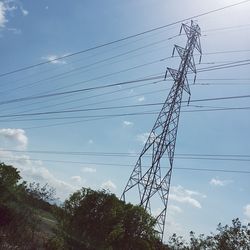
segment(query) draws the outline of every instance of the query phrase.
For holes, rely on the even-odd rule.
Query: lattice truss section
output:
[[[145,208],[148,212],[156,218],[156,228],[162,240],[165,227],[165,223],[170,185],[174,156],[177,133],[183,92],[183,90],[189,94],[189,99],[191,94],[187,77],[188,73],[195,73],[194,82],[196,77],[196,68],[193,54],[196,49],[200,54],[200,60],[202,52],[200,42],[200,28],[195,22],[191,21],[191,25],[182,24],[180,34],[183,29],[187,37],[187,42],[185,48],[176,45],[174,46],[173,55],[177,52],[181,60],[178,70],[167,68],[165,78],[169,76],[173,77],[174,83],[154,125],[151,131],[133,170],[121,197],[122,200],[127,201],[127,197],[130,192],[134,198],[134,202]],[[153,206],[156,205],[157,209]]]

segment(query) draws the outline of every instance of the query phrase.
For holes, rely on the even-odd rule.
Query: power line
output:
[[[1,105],[12,103],[21,102],[35,99],[39,99],[51,97],[64,95],[82,92],[87,91],[95,90],[100,89],[122,85],[129,84],[141,81],[154,80],[156,80],[162,78],[162,76],[156,76],[158,77],[146,78],[138,80],[129,81],[111,84],[100,86],[86,88],[68,91],[58,92],[47,94],[34,96],[30,96],[21,98],[14,99],[0,102],[0,106]],[[201,72],[214,70],[221,69],[236,67],[250,64],[250,62],[247,63],[237,64],[237,60],[233,66],[232,63],[224,64],[213,67],[209,67],[196,70],[198,71],[196,72]],[[243,60],[246,61],[250,61],[249,59],[247,60]]]
[[[189,168],[185,167],[185,168],[180,167],[176,167],[173,169],[183,170],[198,171],[214,172],[218,172],[231,173],[235,173],[250,174],[250,171],[246,171],[234,170],[218,169],[201,168]]]
[[[132,98],[139,96],[142,96],[160,92],[162,91],[166,91],[170,88],[166,88],[159,90],[155,91],[145,92],[139,94],[126,96],[124,97],[113,98],[108,100],[100,101],[72,107],[68,108],[70,109],[76,109],[76,108],[105,103]],[[70,103],[81,101],[82,101],[82,98],[78,98],[73,100],[61,102],[56,104],[44,106],[43,107],[33,108],[22,112],[28,112],[36,110],[40,110],[46,108],[47,108],[64,105]],[[250,84],[248,83],[229,83],[231,84],[223,83],[202,83],[196,82],[194,86],[202,85],[203,86],[210,86],[225,85],[229,86],[240,85],[244,85],[246,86]],[[104,93],[90,96],[84,98],[84,100],[92,98],[97,97],[108,95],[127,90],[132,88],[130,87],[126,88],[125,88],[113,91],[109,91]],[[137,86],[133,86],[133,90],[134,89],[141,87],[147,86],[158,83],[163,82],[161,81],[157,81],[157,82],[142,84]],[[205,78],[207,79],[198,79],[201,80],[215,80],[222,81],[226,80],[228,81],[233,80],[237,80],[235,79],[226,78],[224,79],[211,79]],[[250,81],[250,79],[237,79],[239,81],[247,80]],[[37,102],[34,104],[45,103],[43,102]],[[24,105],[21,106],[29,106],[32,104]],[[15,109],[20,108],[20,106],[16,107],[15,108]],[[7,110],[1,110],[3,111],[1,112],[5,111]]]
[[[45,108],[49,108],[52,106],[54,107],[64,105],[70,103],[81,101],[82,101],[83,98],[81,97],[82,98],[72,99],[74,100],[70,99],[69,101],[65,101],[65,99],[63,103],[58,103],[51,105],[51,104],[46,106],[34,108],[24,111],[22,112],[28,112],[36,110],[40,110]],[[126,88],[118,89],[106,92],[99,94],[92,95],[90,96],[84,97],[84,100],[92,99],[92,98],[109,95],[120,92],[121,92],[132,89],[130,88],[132,87],[128,87]],[[99,101],[93,104],[99,104],[109,102],[116,100],[120,100],[134,97],[145,94],[147,94],[150,92],[145,92],[140,94],[127,96],[123,97],[115,98],[109,100],[103,101]],[[133,89],[135,89],[151,85],[155,85],[158,83],[162,82],[162,80],[158,81],[140,84],[136,86],[133,86]],[[89,104],[81,105],[80,105],[73,107],[72,108],[72,109],[79,108],[79,107],[92,105],[92,103]],[[34,104],[38,104],[43,103],[45,102],[41,101],[40,102],[32,103],[32,106],[34,106]],[[31,104],[24,104],[26,105],[22,105],[21,107],[31,106]],[[15,109],[20,108],[20,104],[18,107],[12,107],[11,109]],[[152,91],[149,93],[156,93],[160,91],[158,90],[156,91]],[[2,112],[7,111],[4,109],[0,111]],[[7,109],[9,110],[11,108]],[[163,89],[166,90],[168,89]]]
[[[143,107],[154,106],[158,106],[164,104],[162,103],[150,103],[146,104],[140,104],[128,105],[118,106],[102,107],[92,108],[82,109],[68,110],[48,111],[44,112],[28,113],[17,114],[5,115],[0,115],[0,118],[14,117],[37,116],[45,115],[58,114],[70,113],[87,112],[91,111],[110,110],[117,109],[132,108]],[[213,111],[217,111],[236,110],[246,110],[250,109],[250,107],[229,107],[219,108],[215,107],[217,108],[208,109],[204,109],[186,110],[180,112],[194,112]],[[198,100],[194,100],[192,101],[196,101]],[[73,117],[68,117],[71,118]]]
[[[55,91],[71,87],[82,84],[87,83],[105,78],[115,75],[130,71],[130,70],[134,70],[139,68],[151,65],[156,63],[163,62],[161,61],[168,58],[162,58],[156,60],[147,62],[142,64],[127,68],[117,71],[102,75],[92,78],[82,81],[75,82],[68,85],[68,84],[62,87],[57,88],[52,91]],[[39,80],[25,85],[26,86],[31,86],[37,83],[44,81],[44,78],[43,80]],[[42,93],[39,93],[39,95],[43,95],[47,94],[51,92],[51,90],[47,91],[43,91]],[[54,79],[54,77],[53,76],[45,79],[46,80]],[[18,88],[15,88],[11,90],[14,90]],[[169,58],[171,57],[167,57]]]
[[[72,161],[57,160],[45,159],[37,159],[29,158],[29,160],[34,161],[39,161],[57,163],[73,164],[88,165],[102,166],[125,167],[132,167],[132,166],[127,164],[111,163],[94,162],[90,162]],[[250,171],[238,170],[217,169],[207,168],[194,168],[184,167],[186,168],[180,167],[176,167],[173,169],[182,170],[196,171],[215,172],[236,173],[243,174],[250,174]],[[8,157],[2,157],[0,158],[8,159],[12,162],[18,161],[21,159],[15,159]],[[144,167],[148,167],[146,166],[141,166]],[[165,168],[167,167],[163,167],[161,168]]]
[[[98,116],[90,118],[85,117],[84,119],[83,117],[79,120],[75,121],[71,121],[56,123],[51,124],[47,125],[35,126],[29,127],[25,127],[22,129],[28,130],[44,128],[47,128],[57,126],[67,125],[80,123],[97,121],[119,117],[133,115],[153,115],[157,114],[157,111],[153,111],[155,112],[136,113],[128,114],[124,114],[104,116]],[[33,119],[29,119],[23,120],[23,119],[21,120],[4,120],[0,122],[22,121],[34,121]],[[217,111],[216,109],[206,110],[204,111]],[[236,109],[242,110],[241,108],[233,108],[233,110]],[[244,109],[246,110],[249,108],[247,107],[243,108],[244,111]],[[183,112],[189,112],[187,111],[180,111]],[[228,110],[232,109],[230,108],[226,109]],[[192,112],[197,112],[195,111],[189,111]],[[46,119],[42,119],[45,121],[46,121]],[[199,110],[196,111],[199,112]],[[220,110],[219,108],[218,111]]]
[[[249,64],[250,60],[250,59],[243,59],[245,60],[231,61],[233,62],[224,63],[220,64],[207,67],[203,68],[199,68],[199,70],[207,70],[215,68],[224,66],[228,66],[233,65],[233,66],[238,64],[248,62]]]
[[[220,65],[208,67],[209,68],[202,68],[197,70],[197,72],[204,72],[216,70],[223,69],[233,68],[241,66],[245,66],[250,64],[250,60],[249,60],[245,60],[249,62],[243,63],[235,64],[233,65],[229,65],[232,63],[225,65],[227,64],[223,64],[226,66],[221,65],[220,67]]]
[[[134,116],[149,115],[153,115],[157,114],[157,113],[156,109],[155,111],[135,112],[127,113],[109,114],[95,115],[77,116],[73,116],[55,117],[35,118],[22,119],[0,120],[0,122],[12,122],[17,121],[21,122],[30,121],[42,121],[57,120],[76,119],[91,119],[89,120],[83,120],[83,122],[86,121],[97,120],[107,118],[121,117],[128,116]],[[221,111],[240,110],[250,110],[250,107],[234,107],[228,108],[224,107],[226,108],[219,108],[203,109],[185,110],[181,111],[182,113],[197,112],[208,112]],[[122,107],[118,107],[116,108],[120,108]],[[9,116],[5,116],[6,118]]]
[[[145,92],[139,94],[126,96],[124,97],[109,99],[111,100],[100,101],[88,104],[75,106],[76,107],[71,107],[68,109],[73,109],[78,108],[83,106],[87,106],[105,103],[124,99],[133,98],[138,96],[151,94],[159,92],[168,90],[168,88],[166,88],[159,90],[155,91]],[[51,104],[43,107],[39,107],[30,109],[22,112],[28,112],[36,110],[40,110],[46,108],[47,108],[64,105],[70,103],[77,102],[82,100],[82,98],[83,97],[72,100],[66,101],[64,99],[64,102],[51,105]],[[234,80],[241,81],[250,81],[250,78],[200,78],[199,81],[236,81]],[[202,85],[203,86],[213,86],[222,85],[229,86],[240,85],[244,85],[246,86],[250,84],[248,83],[204,83],[196,82],[194,86]],[[119,92],[125,91],[129,89],[131,89],[131,87],[127,87],[129,88],[117,89],[119,90],[110,91],[103,93],[85,97],[84,100],[91,99],[91,98],[103,96],[113,94]],[[134,89],[158,83],[163,81],[159,81],[151,83],[141,84],[137,86],[133,86],[133,90]],[[11,109],[16,109],[22,107],[31,106],[31,104],[27,104],[23,105],[14,107],[8,109],[8,111]],[[32,103],[32,107],[36,104],[44,103],[43,101],[39,101],[41,102]],[[2,112],[7,111],[4,109],[0,111]]]
[[[87,68],[96,64],[107,61],[111,59],[125,55],[132,52],[132,51],[136,51],[145,47],[147,47],[160,42],[171,39],[176,36],[174,36],[169,38],[155,42],[150,44],[124,53],[101,60],[84,66],[65,72],[42,79],[14,88],[8,91],[11,91],[26,87],[34,86],[35,84],[50,80],[56,79],[56,78],[60,79],[63,77],[59,77],[74,71],[81,69]],[[134,69],[152,64],[158,62],[158,61],[155,61],[144,64],[135,66],[135,67],[130,68],[116,72],[105,75],[104,75],[83,81],[74,83],[67,86],[62,87],[55,89],[54,90],[54,91],[77,85],[95,80],[101,79],[105,77],[113,75],[119,73],[126,72],[126,71]],[[243,52],[250,51],[250,50],[234,50],[232,51],[220,51],[208,53],[204,53],[203,55],[208,55],[224,53],[230,53]],[[163,59],[159,59],[159,60],[159,62],[168,59],[172,58],[173,57],[168,57]],[[48,91],[46,92],[42,92],[44,93],[48,93]],[[87,71],[86,69],[84,72]],[[1,92],[4,93],[6,92]]]
[[[85,118],[83,117],[78,117],[80,120],[74,121],[65,122],[55,123],[47,125],[36,126],[30,127],[25,127],[22,129],[28,130],[35,129],[52,127],[57,126],[73,124],[88,122],[98,121],[102,120],[115,118],[118,117],[128,116],[145,115],[154,115],[158,114],[158,109],[157,111],[134,113],[119,114],[115,115],[101,116],[92,116],[92,118],[88,117],[85,116]],[[210,111],[222,111],[222,109],[225,110],[237,110],[235,109],[242,110],[249,110],[250,108],[246,107],[242,107],[244,108],[220,108],[216,109],[204,110],[205,112]],[[21,121],[34,121],[34,119],[25,119],[27,120],[22,119],[18,120],[2,120],[1,122]],[[180,112],[200,112],[200,110],[194,110],[192,111],[186,110]],[[36,120],[41,120],[46,121],[46,119],[38,119]],[[76,116],[75,119],[78,118]]]
[[[4,122],[23,121],[21,122],[28,121],[42,121],[57,120],[76,119],[80,119],[99,118],[112,118],[116,117],[133,116],[150,115],[154,115],[159,113],[155,110],[155,111],[138,112],[130,113],[109,114],[101,115],[96,115],[76,116],[72,116],[56,117],[36,118],[21,119],[5,120],[1,120],[0,122]],[[241,107],[237,108],[221,108],[215,109],[217,108],[212,109],[208,109],[200,110],[201,109],[195,110],[189,110],[181,111],[182,113],[191,112],[206,112],[219,111],[238,110],[250,110],[250,107]]]
[[[104,157],[102,156],[117,157],[138,157],[138,154],[134,153],[118,152],[109,152],[81,151],[68,151],[48,150],[18,150],[5,148],[5,149],[0,148],[0,151],[5,152],[23,153],[42,154],[48,154],[63,155],[84,156],[97,156]],[[185,157],[195,157],[196,159],[200,159],[197,157],[204,157],[202,158],[213,157],[211,158],[216,159],[219,157],[227,158],[231,159],[232,157],[235,158],[250,158],[250,154],[217,154],[197,153],[177,153],[176,156]]]
[[[202,31],[205,32],[209,32],[220,31],[232,29],[244,28],[248,27],[249,29],[250,25],[250,24],[243,24],[239,25],[229,26],[224,27],[209,29]]]
[[[29,83],[23,85],[9,90],[7,91],[11,91],[24,88],[26,87],[30,87],[42,82],[50,80],[59,79],[65,79],[66,75],[75,72],[88,68],[91,68],[80,72],[82,73],[94,69],[90,67],[93,66],[106,62],[107,62],[113,59],[121,57],[148,47],[158,44],[176,37],[177,36],[173,36],[171,37],[142,46],[135,49],[130,50],[107,58],[79,67],[54,75],[50,76],[46,78],[42,79]],[[169,58],[164,58],[159,60],[147,63],[141,64],[143,65],[138,65],[134,67],[120,71],[108,74],[109,75],[108,76],[119,73],[125,72],[129,70],[134,69],[145,66],[168,59],[173,58],[171,57],[167,57]],[[94,80],[103,78],[107,76],[107,75],[103,75],[105,76],[102,76],[87,80],[75,83],[62,87],[55,89],[54,91],[67,88],[76,85],[81,84],[85,82],[89,82]],[[113,62],[114,63],[120,62],[126,60],[128,60],[128,58],[125,59]],[[144,52],[143,55],[145,54]],[[102,65],[103,66],[106,64]]]
[[[56,58],[52,60],[49,60],[35,64],[27,66],[17,69],[0,74],[0,78],[1,77],[12,74],[27,70],[53,62],[67,58],[77,55],[81,54],[98,49],[117,43],[136,37],[149,33],[162,29],[178,24],[183,22],[210,14],[224,10],[230,8],[243,4],[248,3],[250,0],[246,0],[233,4],[229,5],[209,11],[187,18],[177,21],[161,26],[151,29],[132,35],[128,36],[109,42],[102,44],[83,50],[79,51],[59,57]]]
[[[48,94],[43,95],[31,96],[19,98],[14,99],[0,102],[0,106],[1,105],[18,102],[26,101],[30,100],[39,99],[50,97],[58,96],[76,93],[101,89],[117,86],[130,84],[140,82],[153,80],[162,79],[164,78],[161,76],[157,76],[155,77],[147,78],[135,80],[127,81],[116,83],[100,86],[91,87],[68,91],[59,92]]]
[[[175,36],[170,37],[163,40],[157,41],[153,43],[134,49],[114,56],[107,58],[105,58],[99,61],[86,65],[82,66],[66,72],[64,72],[60,74],[54,75],[50,77],[43,79],[30,83],[8,90],[10,91],[15,90],[35,85],[37,83],[57,78],[60,76],[68,74],[75,71],[78,71],[85,68],[116,58],[130,53],[162,42],[167,40],[171,40],[179,35],[175,35]],[[220,30],[225,30],[239,28],[244,27],[248,27],[250,24],[245,25],[229,26],[218,28],[217,28],[206,30],[203,32],[208,32]],[[226,51],[221,53],[247,52],[250,51],[250,50],[239,50],[237,51]],[[133,43],[140,40],[145,39],[145,37],[144,37],[131,42],[129,43]],[[203,55],[215,54],[219,54],[220,52],[216,53],[203,53]],[[114,49],[122,47],[126,45],[123,44],[114,48]],[[47,70],[42,72],[42,73],[55,70],[55,68],[52,70]],[[144,54],[149,52],[145,52],[145,53],[137,55],[136,56],[144,55]],[[100,53],[93,55],[95,56],[100,54]],[[93,58],[92,54],[89,58]],[[151,50],[150,53],[155,50]],[[128,58],[124,59],[128,61]],[[83,72],[88,71],[87,69]],[[26,77],[21,80],[28,78]],[[122,61],[124,60],[120,60],[118,62]],[[34,74],[32,75],[38,75],[36,74],[38,73]],[[65,65],[61,65],[64,66],[65,68]],[[5,91],[6,92],[1,92],[3,93],[7,92]],[[27,77],[30,78],[30,77],[31,76]],[[83,60],[82,58],[81,61]],[[60,79],[63,77],[59,78]]]
[[[153,62],[149,62],[141,65],[134,66],[134,67],[119,71],[104,75],[91,79],[81,82],[74,83],[69,86],[77,85],[78,84],[87,82],[99,79],[101,79],[108,76],[119,73],[126,72],[126,71],[134,69],[145,66],[158,62],[159,61],[151,61]],[[230,64],[238,63],[239,62],[243,62],[241,61],[238,61],[229,63]],[[58,88],[57,90],[65,88],[65,87],[61,88]],[[165,59],[161,59],[160,58],[159,62],[163,60]],[[48,93],[51,91],[47,92],[49,91],[45,92],[43,93]],[[222,64],[225,65],[229,65],[227,64]],[[201,68],[204,69],[208,69],[206,68]],[[216,52],[214,53],[218,53],[220,52]],[[223,65],[219,65],[217,66],[221,66]],[[231,51],[226,51],[229,52]],[[164,58],[166,59],[168,58]],[[210,68],[209,66],[208,68]],[[72,93],[71,95],[73,95]],[[64,102],[65,104],[65,101]]]
[[[236,53],[241,53],[250,52],[250,50],[249,49],[246,49],[242,50],[233,50],[223,51],[219,51],[213,52],[203,53],[203,55],[208,55],[221,54]]]
[[[91,59],[95,57],[100,55],[105,54],[108,52],[113,51],[117,49],[128,45],[145,39],[156,35],[160,33],[166,32],[164,31],[160,31],[154,34],[149,34],[148,36],[139,38],[135,40],[130,41],[126,43],[124,43],[115,47],[112,47],[112,49],[109,49],[105,51],[95,53],[83,58],[77,60],[71,61],[67,61],[67,63],[62,65],[60,65],[60,69],[66,67],[68,67],[69,64],[73,64],[75,62],[86,61],[87,59]],[[59,68],[55,67],[52,67],[54,68],[47,69],[43,71],[37,72],[34,74],[21,78],[21,81],[27,79],[28,77],[28,79],[33,76],[37,76],[40,73],[45,73],[57,70]],[[166,40],[170,40],[175,37],[175,36],[174,37],[170,37]],[[149,52],[146,52],[143,54],[147,53]],[[151,49],[150,54],[152,51]]]
[[[37,84],[48,80],[52,80],[57,78],[60,79],[64,77],[59,77],[81,68],[86,68],[99,63],[102,62],[107,61],[116,57],[118,57],[122,55],[130,53],[132,51],[129,51],[124,53],[98,61],[91,64],[86,65],[70,71],[61,73],[47,78],[38,80],[34,82],[29,83],[9,90],[8,91],[19,90],[17,89],[33,86]],[[141,67],[142,67],[158,62],[158,61],[152,61],[154,62],[149,62],[145,64],[135,66],[135,67],[130,68],[104,75],[83,81],[78,82],[62,87],[54,89],[54,91],[64,89],[73,86],[77,85],[96,80],[100,79],[116,74],[121,73]],[[250,51],[250,50],[233,50],[231,51],[219,51],[215,52],[205,53],[202,55],[208,55],[230,53],[234,53],[245,52]],[[159,59],[159,61],[164,61],[164,60],[172,58],[173,57],[168,57],[163,59]],[[142,48],[150,46],[148,45],[135,49],[135,51]],[[174,36],[163,40],[169,40],[176,36]],[[162,40],[151,44],[153,44],[158,43],[164,41]],[[48,91],[44,92],[41,93],[48,93]],[[4,92],[1,93],[6,93],[6,91]],[[87,71],[86,69],[84,72]],[[173,56],[176,57],[178,56]]]
[[[10,90],[8,91],[11,91],[19,89],[25,87],[29,87],[41,82],[54,79],[69,73],[80,69],[83,68],[89,67],[96,64],[107,61],[111,59],[125,55],[132,52],[155,44],[166,40],[172,39],[174,36],[172,37],[155,42],[145,46],[117,55],[98,61],[88,65],[71,70],[70,71],[61,73],[50,77],[26,84],[22,86],[17,87]],[[101,79],[106,77],[125,72],[143,67],[156,63],[172,58],[173,57],[168,57],[166,58],[165,58],[153,61],[146,63],[122,70],[115,72],[114,72],[100,76],[90,79],[83,81],[78,82],[62,87],[54,89],[54,91],[60,90],[63,89],[77,85],[92,81]],[[42,92],[44,93],[48,93],[51,91],[45,91],[47,92]],[[1,92],[4,93],[6,92]]]

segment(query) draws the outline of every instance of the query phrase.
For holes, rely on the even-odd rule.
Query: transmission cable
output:
[[[109,110],[120,109],[135,108],[142,107],[157,106],[162,105],[165,103],[161,102],[159,103],[155,103],[139,104],[127,105],[119,106],[99,107],[94,108],[78,109],[61,110],[53,111],[40,112],[30,113],[15,114],[5,115],[0,115],[0,118],[13,117],[17,117],[34,116],[49,115],[56,114],[75,113],[83,112],[98,111]],[[211,109],[200,109],[180,111],[183,112],[194,112],[213,111],[233,110],[249,109],[250,107],[214,107]],[[230,99],[233,98],[233,97],[230,97]],[[192,101],[196,101],[198,100],[194,100]],[[198,106],[199,108],[202,106]]]
[[[158,110],[148,110],[150,111],[140,112],[125,113],[111,114],[92,115],[78,116],[72,116],[56,117],[36,118],[20,119],[16,119],[0,120],[0,122],[4,122],[23,121],[21,122],[28,121],[42,121],[57,120],[76,119],[80,119],[99,118],[110,118],[117,117],[132,116],[151,115],[155,115],[159,113]],[[181,111],[182,113],[195,112],[210,112],[219,111],[246,110],[250,110],[250,106],[249,107],[245,107],[225,108],[220,108],[204,109],[200,110],[200,109],[191,110],[187,110]],[[3,117],[12,117],[14,116],[11,115],[9,116],[0,116]],[[15,117],[19,117],[19,115],[13,117]],[[35,115],[40,115],[38,114],[32,114]],[[122,107],[118,107],[116,108],[120,108]]]
[[[41,159],[37,159],[29,158],[29,160],[34,161],[39,161],[57,163],[73,164],[88,165],[102,166],[119,167],[133,167],[132,165],[116,163],[112,163],[94,162],[90,162],[70,161],[59,160]],[[218,172],[233,173],[250,174],[250,171],[238,170],[217,169],[207,168],[194,168],[184,167],[186,168],[180,167],[174,167],[174,169],[185,170],[195,171]],[[3,157],[1,158],[8,159],[12,162],[20,161],[20,159],[15,159],[8,157]],[[148,168],[148,166],[141,166],[144,168]],[[168,167],[160,167],[164,169]]]
[[[83,156],[94,156],[107,157],[105,156],[112,157],[139,157],[139,154],[136,153],[120,152],[89,151],[68,151],[48,150],[21,150],[5,148],[0,148],[0,151],[3,152],[23,153],[40,154],[64,155]],[[233,157],[234,158],[249,158],[250,161],[250,154],[235,154],[237,153],[229,154],[218,154],[198,153],[176,153],[175,156],[186,156],[191,157],[189,156],[196,157],[224,157],[222,158],[228,157],[229,159]],[[152,155],[148,154],[144,154],[149,157]]]
[[[109,42],[102,44],[86,49],[69,54],[59,57],[56,58],[52,60],[49,60],[35,64],[27,66],[17,69],[0,74],[0,77],[16,73],[30,69],[57,61],[77,55],[91,51],[104,47],[117,43],[136,37],[152,32],[172,26],[193,19],[217,12],[230,8],[243,4],[250,2],[250,0],[246,0],[233,4],[227,5],[223,7],[212,10],[196,15],[180,20],[161,26],[144,31],[133,35],[128,36]]]
[[[51,97],[64,95],[82,92],[87,91],[100,89],[112,87],[122,85],[129,84],[141,81],[156,80],[164,77],[162,76],[157,76],[159,77],[141,79],[141,80],[128,81],[117,83],[100,86],[98,86],[86,88],[74,90],[61,92],[52,93],[43,95],[31,96],[20,98],[4,101],[0,102],[0,106],[1,105],[12,103],[21,102],[35,99],[39,99]],[[221,68],[219,64],[217,68],[212,68],[208,67],[208,69],[204,68],[196,71],[198,72],[211,71],[213,70],[229,68],[245,65],[249,65],[250,63],[249,61],[248,63],[232,65],[231,64],[227,66],[222,66]],[[227,64],[222,64],[225,65]]]

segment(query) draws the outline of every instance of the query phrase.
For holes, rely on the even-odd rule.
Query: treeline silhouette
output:
[[[202,235],[196,236],[194,232],[190,232],[190,237],[189,241],[185,241],[183,237],[173,234],[165,244],[161,242],[155,229],[155,219],[148,214],[143,208],[126,203],[120,200],[113,194],[104,190],[95,191],[87,188],[83,188],[70,195],[61,206],[55,205],[55,189],[46,184],[42,186],[38,183],[28,183],[22,179],[18,170],[12,166],[0,162],[0,249],[23,249],[28,250],[39,249],[60,250],[58,249],[73,250],[148,250],[198,250],[207,249],[236,250],[234,249],[246,250],[250,250],[250,225],[242,225],[239,219],[234,219],[231,226],[218,224],[217,233],[208,236]]]

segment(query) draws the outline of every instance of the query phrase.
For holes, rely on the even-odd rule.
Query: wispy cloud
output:
[[[23,15],[23,16],[27,16],[29,14],[28,10],[24,9],[22,5],[20,8],[20,9]]]
[[[244,209],[244,214],[247,218],[247,221],[250,222],[250,204],[246,204],[248,205],[244,206],[243,211]]]
[[[166,238],[170,237],[173,233],[176,233],[180,235],[183,235],[183,228],[181,224],[177,222],[178,220],[179,215],[183,212],[181,208],[179,206],[173,205],[172,204],[168,206],[168,214],[166,222],[166,226],[170,229],[165,231],[165,236]]]
[[[138,98],[138,101],[141,102],[145,101],[145,97],[143,96],[142,96]]]
[[[61,199],[63,199],[67,198],[69,194],[75,191],[78,187],[76,186],[59,179],[55,176],[44,166],[42,161],[35,161],[31,159],[28,155],[23,154],[19,154],[7,151],[1,151],[0,149],[0,156],[3,157],[6,164],[10,164],[17,168],[20,172],[21,175],[25,181],[30,182],[37,182],[43,185],[44,184],[48,183],[48,184],[56,189],[57,196]]]
[[[1,129],[0,130],[0,143],[6,144],[6,142],[9,142],[13,144],[13,145],[18,147],[24,149],[27,147],[28,142],[28,138],[26,135],[24,130],[22,129],[21,129],[3,128]]]
[[[180,213],[182,213],[182,209],[178,206],[174,205],[169,205],[168,208],[168,213],[174,215]]]
[[[63,199],[65,198],[71,193],[77,189],[77,187],[55,177],[47,168],[43,166],[39,166],[35,165],[31,160],[30,163],[25,165],[23,163],[19,168],[22,176],[23,176],[25,180],[32,182],[34,181],[38,182],[42,184],[48,183],[51,186],[55,188],[58,196]]]
[[[16,35],[18,35],[22,34],[22,31],[20,29],[12,28],[8,28],[6,29]]]
[[[5,25],[8,21],[6,16],[7,10],[7,8],[5,4],[3,3],[5,2],[0,2],[0,27],[3,28],[5,27]]]
[[[169,199],[181,203],[185,203],[190,205],[196,208],[200,208],[202,207],[200,202],[197,199],[197,197],[203,198],[207,197],[206,196],[196,191],[186,189],[179,185],[178,186],[174,186],[172,187],[169,195]]]
[[[88,142],[88,144],[93,144],[94,143],[93,139],[89,139]]]
[[[8,19],[7,17],[8,13],[13,12],[17,10],[20,10],[23,15],[23,16],[27,16],[29,13],[23,6],[21,2],[17,0],[3,0],[1,1],[0,2],[0,28],[5,28],[7,23],[8,23]],[[12,31],[11,29],[7,29],[7,30]],[[14,16],[13,14],[10,16]]]
[[[145,133],[139,134],[136,136],[136,140],[140,142],[141,144],[145,144],[145,143],[147,140],[150,134],[151,133],[146,132]]]
[[[110,190],[115,190],[116,189],[116,185],[110,180],[109,180],[105,182],[104,181],[101,185],[101,189],[102,188]]]
[[[66,60],[62,59],[58,59],[64,56],[67,56],[65,55],[60,56],[58,55],[46,55],[48,56],[43,56],[42,59],[49,61],[51,62],[49,63],[56,64],[66,64]]]
[[[21,175],[25,181],[30,182],[37,182],[43,185],[47,183],[51,186],[55,188],[58,196],[62,199],[66,198],[69,194],[78,189],[78,187],[74,185],[74,183],[71,184],[58,178],[50,171],[46,167],[41,160],[35,160],[31,159],[29,155],[24,152],[14,152],[0,149],[0,156],[6,164],[11,164],[19,170]],[[7,128],[9,129],[0,129],[0,144],[5,144],[5,141],[10,141],[14,145],[23,148],[21,149],[26,149],[28,142],[28,138],[26,135],[24,130],[20,129],[13,129]]]
[[[133,122],[127,121],[123,121],[123,127],[131,127],[135,124]]]
[[[233,182],[232,180],[222,180],[216,177],[217,178],[212,178],[209,183],[210,185],[216,187],[220,187],[225,186]]]
[[[96,171],[96,169],[91,167],[84,167],[80,170],[83,172],[88,173],[95,173]]]
[[[70,178],[73,182],[77,182],[78,183],[82,181],[82,178],[79,176],[73,176]]]

